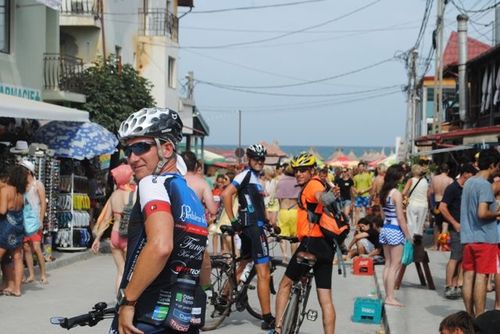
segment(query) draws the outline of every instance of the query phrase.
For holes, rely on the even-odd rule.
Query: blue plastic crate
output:
[[[354,312],[352,318],[353,322],[367,323],[380,324],[382,317],[382,311],[383,303],[381,299],[359,297],[355,299],[354,306]]]

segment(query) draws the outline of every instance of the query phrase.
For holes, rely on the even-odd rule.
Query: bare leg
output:
[[[473,297],[472,293],[474,284],[475,273],[472,271],[465,271],[463,275],[463,290],[462,292],[465,309],[473,318],[475,316],[473,304]]]
[[[202,266],[201,264],[200,278],[199,282],[201,287],[203,288],[211,285],[211,266],[210,257],[207,250],[205,250],[203,257]]]
[[[279,244],[280,245],[280,249],[284,259],[286,261],[288,260],[287,247],[287,241],[283,240],[281,240]]]
[[[386,264],[384,268],[384,279],[385,277],[384,285],[386,290],[386,294],[385,303],[389,305],[398,306],[404,306],[399,302],[397,301],[394,295],[394,292],[396,277],[397,274],[401,268],[401,260],[403,249],[402,245],[394,246],[390,246],[384,245],[384,254],[389,253],[390,255],[390,262],[388,266],[386,257]]]
[[[14,267],[13,272],[13,279],[9,280],[9,284],[8,288],[4,289],[4,293],[8,292],[16,296],[21,296],[21,283],[23,275],[23,271],[22,246],[21,246],[11,251],[12,253]]]
[[[284,275],[280,283],[276,298],[276,324],[275,329],[279,334],[282,324],[282,319],[284,311],[292,285],[293,281],[285,275]]]
[[[484,313],[485,309],[486,297],[486,292],[488,276],[489,275],[477,273],[475,275],[475,279],[473,293],[475,312],[476,316],[480,315],[480,314]]]
[[[33,255],[33,251],[31,243],[31,241],[27,242],[23,242],[24,257],[28,270],[28,277],[24,280],[23,281],[27,283],[32,282],[35,278],[34,266]]]
[[[46,270],[45,259],[42,251],[41,244],[39,241],[35,241],[32,246],[34,250],[34,252],[37,256],[40,269],[40,281],[43,283],[48,283],[47,277],[46,274]]]
[[[125,252],[118,248],[111,247],[111,253],[116,266],[117,272],[115,282],[115,293],[118,293],[118,291],[122,278],[124,270],[125,260]]]
[[[496,274],[495,277],[495,308],[496,310],[500,310],[500,274]]]
[[[264,263],[262,264],[256,264],[255,266],[257,274],[257,289],[259,301],[263,315],[271,313],[270,302],[270,272],[269,263]]]
[[[219,254],[219,235],[214,233],[211,237],[212,237],[212,254],[217,255],[215,254]]]
[[[334,334],[335,332],[336,314],[332,298],[332,294],[330,289],[317,289],[318,299],[320,303],[322,311],[322,316],[324,332],[326,334]]]
[[[450,259],[447,264],[446,271],[446,286],[450,287],[453,286],[453,280],[456,276],[455,274],[457,266],[457,262],[456,260]]]

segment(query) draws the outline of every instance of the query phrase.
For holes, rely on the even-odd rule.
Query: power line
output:
[[[396,94],[401,93],[400,89],[393,91],[389,92],[365,97],[352,99],[336,101],[327,101],[315,104],[310,102],[306,107],[302,106],[291,105],[291,106],[281,109],[274,108],[268,109],[263,108],[258,110],[249,110],[243,106],[239,106],[238,109],[244,109],[245,112],[258,113],[266,112],[266,114],[271,113],[280,113],[282,112],[287,113],[291,112],[296,111],[304,112],[304,108],[307,108],[307,112],[311,112],[316,111],[312,108],[319,108],[330,107],[347,104],[350,104],[363,101],[371,100],[379,98]],[[216,110],[208,111],[208,114],[213,113],[234,113],[234,109],[232,110]],[[211,108],[207,108],[200,104],[200,110],[208,110]]]
[[[305,81],[300,83],[288,84],[277,85],[259,86],[252,86],[236,85],[212,82],[200,80],[197,80],[198,82],[207,84],[216,85],[222,87],[226,87],[244,89],[265,89],[284,88],[301,86],[311,84],[318,83],[331,80],[361,72],[378,66],[391,61],[395,61],[395,57],[391,57],[381,61],[350,71],[335,75],[319,79]]]
[[[469,10],[459,6],[460,5],[456,4],[454,0],[451,0],[452,4],[460,11],[462,11],[468,13],[482,13],[490,10],[494,8],[498,5],[500,4],[500,2],[496,2],[495,4],[488,6],[478,10],[469,9]]]
[[[190,14],[203,14],[227,12],[233,11],[252,10],[272,8],[301,5],[306,4],[326,1],[324,0],[308,0],[306,1],[300,1],[288,3],[281,3],[269,5],[253,6],[249,6],[230,8],[218,9],[199,11],[191,11]]]
[[[346,30],[342,29],[338,30],[326,30],[304,31],[304,33],[311,34],[343,33],[365,32],[378,31],[387,31],[402,30],[413,29],[419,27],[414,25],[405,27],[405,25],[417,22],[414,20],[405,22],[384,27],[378,28],[354,29],[350,29]],[[249,29],[227,28],[209,27],[187,26],[183,25],[179,28],[189,30],[213,31],[222,32],[247,33],[261,33],[265,34],[274,33],[285,33],[292,32],[289,30],[277,30],[255,29]]]
[[[276,96],[297,97],[324,97],[328,96],[330,97],[339,96],[360,95],[386,90],[393,89],[401,85],[393,85],[371,89],[354,91],[339,93],[308,94],[284,93],[280,93],[257,91],[246,89],[237,88],[231,87],[221,86],[211,83],[201,81],[197,81],[201,84],[205,84],[217,88],[227,90],[235,91],[245,93],[260,95]]]
[[[227,48],[246,45],[262,43],[279,39],[295,34],[314,29],[323,26],[350,16],[361,11],[370,7],[381,1],[382,0],[376,0],[366,5],[352,11],[337,17],[323,22],[321,23],[310,26],[289,32],[272,37],[258,40],[226,44],[222,45],[210,46],[183,46],[183,48],[196,49],[214,49]]]

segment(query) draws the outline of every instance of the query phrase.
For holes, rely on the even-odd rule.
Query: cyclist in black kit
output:
[[[207,226],[203,206],[182,176],[186,171],[186,167],[181,157],[176,153],[175,146],[182,138],[183,125],[178,114],[173,110],[158,108],[140,109],[121,124],[119,131],[120,140],[125,147],[125,153],[138,181],[138,197],[130,217],[128,236],[128,249],[125,270],[118,295],[117,314],[113,322],[110,332],[123,334],[136,333],[198,333],[206,297],[199,286],[199,274],[207,239]]]
[[[263,145],[259,144],[254,144],[247,148],[246,153],[248,160],[248,168],[236,176],[230,185],[228,185],[221,195],[223,199],[224,207],[234,229],[240,233],[241,243],[241,256],[242,260],[238,268],[236,277],[239,277],[245,266],[250,260],[254,261],[257,274],[257,291],[264,321],[261,326],[262,329],[270,329],[274,328],[274,318],[271,314],[270,301],[270,285],[269,250],[266,236],[264,232],[264,228],[266,221],[266,211],[264,201],[264,190],[259,181],[259,175],[263,168],[267,152]],[[236,217],[232,210],[233,206],[233,196],[237,193],[239,204],[238,217]]]

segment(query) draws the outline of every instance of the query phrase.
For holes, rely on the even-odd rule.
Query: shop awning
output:
[[[465,150],[474,148],[472,146],[464,145],[459,145],[451,147],[437,149],[428,151],[424,151],[418,152],[413,155],[417,156],[425,156],[434,154],[450,152],[459,151]]]
[[[69,108],[47,103],[17,97],[4,94],[0,94],[0,117],[25,118],[30,119],[68,121],[87,122],[89,121],[89,117],[88,112],[72,108]]]

